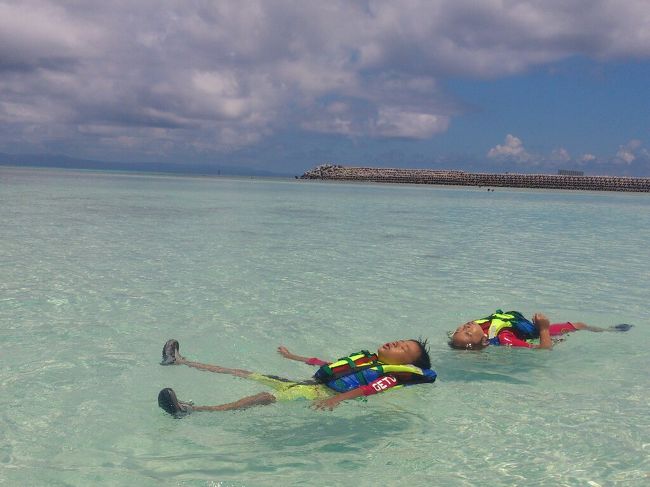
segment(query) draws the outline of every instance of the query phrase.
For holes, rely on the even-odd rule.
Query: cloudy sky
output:
[[[95,1],[0,0],[0,152],[58,154],[79,158],[131,162],[214,163],[298,174],[320,163],[398,167],[456,168],[485,171],[555,172],[559,168],[580,169],[589,174],[621,174],[650,176],[650,0],[428,0],[372,1],[333,0]]]

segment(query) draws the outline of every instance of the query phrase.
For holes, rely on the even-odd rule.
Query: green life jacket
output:
[[[331,364],[321,366],[314,375],[315,379],[338,392],[345,392],[370,383],[383,376],[390,375],[398,376],[402,385],[410,385],[418,383],[434,382],[438,375],[432,369],[422,369],[413,365],[393,365],[380,362],[376,354],[372,354],[365,350],[339,359]]]

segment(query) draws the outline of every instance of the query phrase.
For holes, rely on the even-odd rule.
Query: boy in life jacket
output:
[[[550,324],[549,320],[543,313],[535,313],[532,322],[516,311],[509,311],[505,312],[498,310],[488,317],[471,321],[459,326],[450,337],[449,345],[453,348],[457,349],[480,350],[490,345],[503,345],[507,346],[546,349],[551,349],[553,345],[553,337],[580,330],[586,330],[594,332],[615,331],[621,332],[629,330],[633,325],[621,324],[606,328],[593,327],[581,322],[570,322]]]
[[[178,341],[172,339],[167,341],[162,350],[162,365],[183,365],[201,370],[231,375],[256,381],[274,389],[274,394],[264,392],[229,403],[210,406],[198,406],[178,400],[174,391],[168,388],[161,390],[158,397],[158,405],[167,412],[177,417],[196,411],[222,411],[240,409],[300,398],[312,400],[314,409],[327,409],[332,410],[342,401],[379,393],[395,387],[423,383],[433,383],[437,374],[432,370],[426,340],[401,340],[384,344],[374,353],[362,351],[343,358],[331,363],[315,358],[303,357],[292,353],[284,346],[279,346],[278,351],[283,357],[319,367],[312,381],[296,382],[274,376],[190,361],[180,355]]]

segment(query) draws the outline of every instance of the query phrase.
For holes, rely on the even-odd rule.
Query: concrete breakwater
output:
[[[640,178],[609,176],[582,176],[538,174],[522,174],[506,173],[502,174],[478,173],[450,170],[408,169],[386,168],[352,167],[329,164],[322,164],[304,173],[300,179],[310,179],[391,183],[427,184],[491,187],[538,188],[554,189],[638,192],[650,192],[650,178]]]

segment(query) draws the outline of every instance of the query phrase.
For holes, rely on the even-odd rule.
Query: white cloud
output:
[[[49,64],[47,60],[56,60],[60,63],[67,58],[76,60],[99,53],[94,49],[98,43],[102,43],[104,30],[95,19],[89,20],[72,9],[68,10],[58,2],[36,1],[3,1],[0,5],[0,59],[2,64],[10,63],[17,67],[30,68],[44,64]]]
[[[622,162],[628,164],[632,163],[636,158],[636,157],[633,152],[630,151],[626,149],[620,148],[616,155],[616,159],[617,159]]]
[[[447,130],[449,122],[449,117],[442,115],[436,115],[429,113],[405,111],[401,110],[397,107],[381,107],[376,115],[365,112],[368,118],[362,118],[355,114],[353,108],[338,102],[327,106],[323,112],[302,123],[303,129],[319,132],[355,136],[359,136],[422,139],[428,138],[436,134]]]
[[[641,148],[642,142],[639,140],[633,139],[626,144],[619,147],[615,157],[615,162],[621,164],[625,164],[629,165],[637,159],[639,150]]]
[[[490,149],[487,154],[487,157],[496,160],[510,160],[519,163],[527,163],[533,161],[533,157],[525,149],[522,142],[518,137],[508,134],[503,145],[498,145]]]
[[[552,151],[550,158],[551,161],[559,163],[563,163],[566,162],[571,161],[571,157],[569,153],[566,149],[562,148],[557,148]]]
[[[650,167],[650,152],[643,145],[642,141],[633,139],[618,148],[616,155],[608,160],[598,157],[590,153],[585,153],[574,159],[565,148],[557,148],[548,153],[532,152],[526,149],[521,139],[511,134],[507,134],[504,144],[497,145],[488,151],[487,157],[504,165],[515,165],[513,169],[529,167],[534,167],[536,171],[554,172],[557,168],[566,168],[579,167],[594,170],[618,173],[626,175],[640,175],[647,174]]]
[[[297,129],[354,136],[428,138],[447,130],[454,116],[462,111],[440,81],[453,76],[480,78],[507,76],[541,64],[581,55],[605,60],[650,57],[650,10],[645,0],[562,1],[426,0],[351,2],[344,0],[321,2],[298,2],[287,0],[223,0],[215,2],[188,0],[121,2],[59,2],[52,0],[0,0],[0,145],[15,142],[16,134],[46,143],[53,137],[95,150],[115,147],[174,147],[180,150],[229,150],[250,145],[275,132]],[[536,162],[515,136],[490,151],[490,158],[506,157],[526,164]],[[97,138],[78,131],[79,127],[110,126],[116,130]],[[624,161],[639,155],[633,149],[621,149],[619,160]]]
[[[588,153],[586,153],[582,155],[580,159],[580,162],[584,163],[588,163],[592,162],[596,160],[596,156],[592,154]]]
[[[301,124],[302,128],[309,131],[334,134],[347,135],[351,136],[354,135],[358,135],[359,131],[355,128],[351,119],[335,116],[333,117],[329,117],[318,120],[312,120],[306,121]]]
[[[427,138],[432,136],[437,133],[443,132],[447,130],[449,122],[449,118],[445,116],[438,116],[433,114],[404,111],[397,108],[388,107],[380,109],[379,113],[374,123],[373,135],[392,137],[421,138]]]
[[[328,104],[326,108],[326,112],[333,114],[338,114],[347,112],[349,109],[348,105],[342,102],[333,102],[329,104]]]

